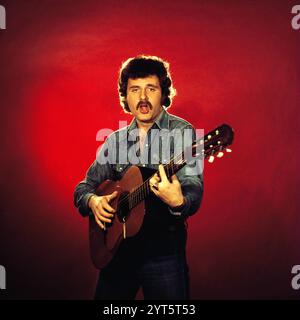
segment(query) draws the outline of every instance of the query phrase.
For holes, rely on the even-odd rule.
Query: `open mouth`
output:
[[[140,103],[138,106],[139,111],[143,114],[145,114],[149,113],[152,108],[152,106],[148,103]]]

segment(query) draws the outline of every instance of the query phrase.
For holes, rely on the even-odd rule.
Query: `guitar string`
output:
[[[141,192],[146,193],[145,195],[150,192],[149,185],[149,181],[155,174],[155,173],[151,176],[140,185],[123,198],[121,200],[119,203],[120,207],[121,206],[129,199],[128,203],[130,204],[128,206],[130,210],[140,202],[140,201],[136,201],[136,199],[139,200],[139,196],[141,196],[141,200],[143,195]],[[176,160],[176,161],[180,158],[181,162],[176,163],[176,165],[180,166],[186,163],[186,160],[183,161],[183,151],[182,153],[174,157],[172,157],[170,163],[165,165],[164,167],[167,172],[170,176],[169,169],[172,169],[174,175],[174,165],[175,165],[174,161]],[[205,137],[202,138],[199,139],[198,138],[192,146],[193,147],[197,146],[197,142],[205,139]],[[168,167],[171,166],[171,168]],[[157,170],[156,173],[158,172]]]
[[[139,186],[130,193],[130,195],[128,195],[121,200],[120,203],[120,204],[129,198],[130,200],[130,197],[134,197],[131,199],[134,201],[130,201],[130,203],[129,207],[133,208],[134,206],[142,200],[143,196],[143,195],[147,195],[148,192],[150,192],[150,190],[148,186],[151,185],[147,182],[156,174],[154,174],[151,176],[146,180]],[[170,176],[169,167],[170,165],[174,175],[174,164],[173,164],[170,162],[169,164],[165,165],[165,170],[167,171],[167,175]],[[178,165],[182,165],[185,161],[175,164]],[[156,173],[158,172],[157,170]]]
[[[120,200],[119,205],[122,206],[128,199],[128,206],[130,210],[140,202],[139,200],[142,200],[143,196],[146,190],[146,196],[150,191],[149,186],[150,184],[148,183],[151,178],[158,172],[158,170],[146,180],[127,195],[125,197]],[[186,160],[183,161],[183,155],[184,151],[182,153],[171,158],[170,162],[168,164],[164,165],[164,169],[168,171],[167,173],[170,177],[170,174],[169,169],[172,169],[174,175],[174,170],[175,160],[178,161],[180,156],[180,158],[181,162],[176,163],[176,165],[180,166],[186,163]],[[194,144],[192,144],[192,148],[197,146],[197,142],[203,140],[204,144],[204,149],[205,151],[205,139],[209,134],[205,136],[196,140]],[[204,151],[204,156],[207,156],[206,152]]]
[[[141,190],[144,194],[145,190],[148,194],[150,192],[149,185],[149,181],[158,171],[157,169],[157,171],[140,185],[123,198],[120,200],[119,205],[121,206],[129,199],[128,203],[129,205],[128,206],[130,210],[140,202],[135,200],[138,199],[139,195],[142,197],[142,195]],[[174,157],[172,157],[170,163],[165,165],[164,168],[168,170],[168,175],[170,175],[168,166],[171,166],[172,171],[173,169],[173,175],[174,173],[174,161],[176,158],[176,162],[180,157],[181,162],[175,164],[180,166],[186,163],[186,160],[182,161],[183,159],[183,151],[182,153]],[[202,140],[205,142],[205,138],[207,136],[204,136],[204,137],[196,140],[192,147],[196,147],[197,143],[198,142]],[[208,156],[207,155],[204,151],[204,156]],[[204,144],[204,150],[205,148],[205,143]]]
[[[139,202],[138,200],[142,200],[142,192],[148,194],[146,193],[150,192],[149,185],[149,181],[155,174],[155,173],[152,175],[147,179],[140,185],[132,191],[131,192],[128,196],[127,194],[124,198],[123,197],[119,203],[120,205],[124,204],[131,196],[131,201],[129,201],[129,207],[133,208]],[[170,164],[167,164],[166,167],[172,163],[170,161]],[[179,164],[178,162],[178,165],[180,165],[183,163]],[[141,198],[138,197],[141,196]],[[158,172],[157,170],[156,173]],[[136,200],[137,197],[137,201]]]
[[[140,201],[135,201],[135,200],[139,195],[142,191],[150,192],[150,189],[148,188],[149,184],[149,180],[158,172],[158,170],[140,185],[123,198],[120,200],[119,205],[121,206],[129,199],[128,203],[130,204],[128,206],[130,210],[137,205]],[[164,168],[168,168],[166,169],[169,170],[168,166],[172,165],[173,175],[174,173],[174,166],[175,164],[179,166],[180,166],[186,163],[186,160],[182,161],[183,159],[182,154],[183,156],[183,151],[182,153],[171,158],[171,160],[168,164],[164,165]],[[197,139],[195,142],[195,146],[193,143],[192,148],[196,146],[198,142],[202,140],[205,142],[205,135],[203,138]],[[178,161],[179,157],[182,162],[175,163],[174,160]],[[204,152],[205,156],[207,155],[204,150]],[[205,150],[205,143],[204,144],[204,148]],[[143,188],[147,187],[146,188],[146,189]],[[130,200],[131,197],[131,202]]]
[[[121,205],[131,197],[134,199],[138,196],[141,191],[140,189],[145,189],[142,191],[150,192],[149,188],[148,187],[149,183],[148,183],[151,178],[159,171],[157,169],[157,171],[140,185],[133,190],[128,196],[127,194],[124,198],[123,197],[119,203],[119,205]],[[174,170],[175,160],[180,160],[183,162],[179,162],[175,164],[177,165],[181,165],[185,163],[186,161],[187,160],[182,161],[183,159],[182,154],[183,156],[183,151],[182,153],[171,158],[170,163],[165,165],[164,168],[168,168],[167,169],[168,172],[169,170],[168,166],[172,166],[173,173],[174,175]],[[140,201],[135,202],[137,201],[129,201],[130,204],[132,204],[128,206],[132,208]],[[143,188],[147,187],[146,188],[146,189]],[[168,174],[169,176],[169,171]],[[137,196],[136,194],[137,192]]]
[[[120,200],[119,205],[122,206],[129,198],[128,205],[128,206],[130,210],[135,206],[143,199],[143,195],[148,195],[146,194],[151,192],[149,188],[150,184],[148,183],[151,178],[159,171],[157,169],[157,171],[140,185],[123,198]],[[182,167],[186,164],[186,160],[183,161],[183,151],[182,153],[176,156],[171,158],[171,160],[168,164],[164,165],[165,170],[167,170],[167,175],[170,176],[169,168],[170,169],[171,169],[174,175],[174,171],[175,159],[180,157],[181,162],[175,164],[179,166],[183,165]],[[192,144],[192,148],[197,146],[198,142],[203,141],[202,144],[204,141],[204,156],[205,158],[208,154],[206,153],[205,146],[205,142],[207,142],[206,137],[207,137],[212,133],[208,133],[208,134],[204,136],[201,138],[195,140],[195,143]],[[216,147],[220,147],[222,146],[220,145],[216,146]],[[215,147],[211,148],[215,151]],[[212,143],[212,140],[208,142]],[[225,144],[221,147],[225,147]]]
[[[155,174],[154,174],[151,176],[129,194],[120,201],[120,205],[122,205],[128,198],[129,200],[129,209],[131,209],[137,204],[141,201],[138,200],[142,200],[143,196],[143,195],[147,195],[150,191],[150,187],[149,189],[150,184],[148,183],[149,181]],[[176,164],[178,165],[182,165],[184,162],[180,163]],[[167,169],[167,166],[170,164],[167,164],[166,167]],[[158,172],[157,170],[156,173]]]

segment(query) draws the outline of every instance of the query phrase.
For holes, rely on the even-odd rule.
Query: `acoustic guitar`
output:
[[[150,178],[159,171],[137,166],[130,166],[120,181],[105,180],[98,188],[95,193],[99,196],[110,194],[115,191],[119,191],[117,197],[112,200],[110,204],[116,211],[111,223],[105,223],[105,230],[101,229],[95,220],[93,216],[89,216],[89,231],[90,253],[92,261],[96,268],[101,269],[109,263],[117,251],[119,246],[124,239],[135,236],[141,228],[143,222],[145,211],[145,198],[151,193],[149,182]],[[169,163],[164,165],[164,169],[168,178],[175,174],[189,162],[184,157],[187,151],[195,158],[204,158],[211,162],[214,157],[219,157],[223,155],[223,151],[231,151],[226,147],[232,144],[234,136],[233,130],[228,124],[223,124],[196,141],[190,146],[191,150],[186,150],[179,155],[173,157]],[[198,149],[201,149],[201,154],[197,154]]]

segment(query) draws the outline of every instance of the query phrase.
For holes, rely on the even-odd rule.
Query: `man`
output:
[[[111,200],[117,196],[117,192],[101,196],[96,196],[95,191],[100,184],[107,179],[120,180],[126,170],[133,164],[143,167],[159,170],[159,174],[155,174],[150,180],[151,194],[145,203],[146,209],[144,220],[141,229],[136,236],[123,240],[117,252],[111,261],[100,272],[95,295],[95,299],[134,299],[141,285],[145,299],[189,299],[189,282],[185,248],[187,236],[186,219],[197,211],[200,205],[203,191],[202,175],[199,171],[199,167],[188,164],[168,179],[162,164],[170,161],[166,153],[173,157],[181,139],[173,136],[172,142],[167,143],[167,152],[161,146],[162,135],[156,133],[179,131],[182,135],[184,131],[192,132],[195,139],[195,132],[191,124],[184,120],[170,114],[166,110],[171,104],[175,92],[169,71],[169,64],[158,57],[148,56],[137,56],[126,61],[121,67],[118,86],[120,100],[125,112],[131,113],[134,117],[130,125],[113,133],[107,138],[96,159],[87,172],[85,179],[77,185],[74,195],[74,202],[83,216],[93,215],[100,228],[105,229],[106,224],[112,222],[115,211],[110,205]],[[127,159],[136,160],[125,162],[120,160],[125,154]],[[120,148],[124,141],[126,136],[125,150]]]

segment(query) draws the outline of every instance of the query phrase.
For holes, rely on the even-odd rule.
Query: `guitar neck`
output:
[[[224,149],[233,142],[234,134],[233,130],[228,124],[223,124],[213,130],[203,137],[195,141],[192,145],[188,147],[180,154],[171,159],[169,163],[164,165],[164,169],[168,178],[175,174],[188,163],[192,160],[196,158],[207,158],[216,154]],[[145,181],[128,195],[126,199],[126,203],[124,203],[130,210],[143,200],[149,195],[151,191],[149,181],[153,175]],[[157,170],[155,174],[160,174]]]
[[[150,179],[156,174],[160,175],[158,169],[151,177],[146,180],[128,195],[128,204],[127,204],[130,210],[133,208],[142,201],[149,195],[151,191],[150,186]],[[183,157],[183,151],[180,156],[176,156],[175,158],[170,161],[170,163],[163,165],[167,178],[170,179],[172,175],[176,174],[177,172],[187,164],[187,162]]]

